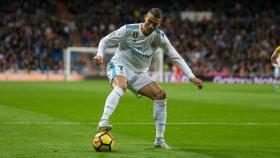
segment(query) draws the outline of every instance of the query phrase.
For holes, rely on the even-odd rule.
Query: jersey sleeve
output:
[[[118,44],[122,41],[124,41],[124,40],[126,33],[126,26],[122,26],[122,27],[117,30],[116,30],[112,32],[106,36],[102,38],[98,46],[97,56],[98,55],[99,55],[103,56],[105,50],[108,46],[112,46]]]
[[[183,58],[182,58],[176,50],[172,45],[164,33],[161,33],[160,36],[160,40],[159,47],[163,49],[164,53],[173,61],[174,61],[177,66],[183,71],[184,75],[185,75],[190,79],[195,77],[195,76],[190,68]]]

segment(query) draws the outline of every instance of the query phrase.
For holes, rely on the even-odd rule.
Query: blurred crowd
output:
[[[29,71],[36,70],[40,71],[57,70],[62,69],[62,50],[66,47],[69,40],[64,29],[64,24],[56,20],[58,16],[55,5],[54,6],[47,1],[34,1],[30,0],[24,1],[1,1],[0,10],[0,72],[7,71],[7,70],[14,71],[22,70]]]
[[[254,76],[271,76],[273,73],[273,69],[270,63],[270,56],[275,48],[280,44],[280,6],[278,2],[260,1],[236,1],[232,2],[222,1],[177,1],[165,0],[161,1],[157,0],[152,2],[146,1],[133,1],[129,0],[121,1],[117,0],[109,1],[78,1],[74,0],[60,1],[24,0],[10,1],[0,0],[0,72],[9,70],[14,71],[22,70],[29,71],[59,71],[63,69],[62,51],[69,46],[73,46],[70,36],[72,32],[78,33],[82,46],[96,47],[102,37],[123,25],[129,23],[138,23],[143,21],[143,17],[149,8],[156,7],[161,8],[164,12],[164,20],[161,28],[166,34],[173,45],[190,66],[197,75],[206,77],[221,76],[239,76],[243,77]],[[213,13],[211,18],[206,18],[202,20],[194,22],[187,19],[182,19],[180,15],[186,11],[207,11]],[[58,11],[57,2],[61,2],[67,9],[70,15],[68,19],[64,19],[62,13]],[[174,70],[172,61],[165,58],[166,71],[170,71]]]

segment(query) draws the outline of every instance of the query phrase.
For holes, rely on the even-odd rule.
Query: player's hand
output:
[[[277,53],[273,53],[271,57],[271,62],[275,64],[278,64],[276,59],[277,59],[278,56]]]
[[[190,81],[200,89],[204,88],[203,87],[203,81],[198,78],[194,77],[195,78],[191,78]]]
[[[93,63],[98,64],[102,64],[103,62],[103,57],[99,55],[95,55],[97,56],[93,57]]]

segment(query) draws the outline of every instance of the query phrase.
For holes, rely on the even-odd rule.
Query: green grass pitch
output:
[[[114,128],[112,133],[116,140],[117,150],[107,153],[96,153],[91,146],[92,137],[95,131],[97,123],[103,111],[103,105],[110,90],[109,81],[84,81],[82,82],[0,82],[0,158],[7,158],[123,158],[168,158],[172,157],[197,158],[275,158],[280,156],[280,94],[273,93],[273,85],[223,85],[206,83],[204,89],[200,91],[190,84],[161,84],[167,93],[168,101],[167,109],[168,113],[166,132],[166,140],[173,150],[154,149],[153,144],[155,132],[152,115],[153,102],[145,98],[137,99],[131,92],[127,92],[121,100],[116,110],[111,118],[111,122]]]

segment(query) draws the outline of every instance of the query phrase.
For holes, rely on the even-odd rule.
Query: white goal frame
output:
[[[63,57],[64,63],[64,80],[66,81],[70,81],[71,79],[71,54],[72,52],[81,53],[85,53],[96,54],[98,48],[96,47],[69,47],[65,49],[64,48],[64,53]],[[164,57],[162,49],[157,49],[156,52],[157,52],[155,56],[154,57],[158,58],[158,64],[157,62],[158,70],[156,80],[159,82],[163,82],[163,71]],[[105,54],[114,54],[117,49],[118,48],[108,48],[105,50]]]

